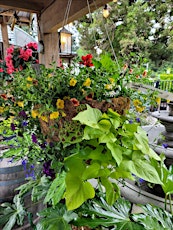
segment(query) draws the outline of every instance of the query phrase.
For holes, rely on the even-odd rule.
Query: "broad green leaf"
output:
[[[110,129],[112,125],[109,119],[101,118],[103,119],[99,120],[98,124],[100,129],[104,131],[105,133],[109,132]]]
[[[142,160],[138,159],[135,161],[134,159],[133,161],[129,160],[123,160],[120,165],[119,168],[121,170],[122,170],[133,173],[134,174],[140,178],[141,178],[149,182],[158,184],[162,184],[162,182],[159,176],[157,171],[156,170],[147,160]]]
[[[108,133],[103,133],[99,138],[99,143],[102,143],[113,142],[113,143],[117,140],[114,134],[110,132]]]
[[[98,123],[98,122],[101,118],[102,116],[102,112],[100,110],[93,108],[88,105],[87,106],[87,110],[81,112],[77,114],[78,115],[74,117],[73,120],[77,120],[80,121],[81,124],[84,124],[91,127],[95,128],[99,128]]]
[[[84,181],[89,179],[96,178],[98,177],[98,173],[99,173],[101,167],[100,164],[99,164],[95,162],[95,163],[90,164],[92,165],[87,166],[85,170],[81,176]]]
[[[83,139],[86,140],[95,139],[101,137],[103,135],[103,131],[97,128],[93,128],[88,126],[86,126],[84,130],[84,132]]]
[[[113,157],[118,165],[120,164],[123,158],[122,159],[122,154],[123,154],[120,148],[120,146],[115,143],[112,143],[108,142],[107,145],[108,149],[110,150]]]
[[[73,210],[77,208],[83,204],[87,199],[90,199],[94,197],[95,196],[95,192],[94,189],[90,183],[82,181],[80,175],[76,176],[76,177],[72,175],[69,173],[67,173],[66,180],[66,190],[65,194],[66,204],[68,210]]]

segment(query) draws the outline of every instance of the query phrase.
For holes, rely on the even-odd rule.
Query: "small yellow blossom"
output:
[[[39,114],[38,110],[32,110],[31,112],[31,116],[34,118],[36,118]]]
[[[75,86],[77,82],[78,81],[74,78],[73,77],[70,81],[70,86]]]
[[[140,105],[141,103],[141,101],[137,99],[133,100],[133,105],[136,106]]]
[[[43,115],[40,116],[40,117],[43,121],[48,122],[48,117]]]
[[[58,99],[57,100],[56,105],[58,109],[63,109],[64,107],[64,100]]]
[[[110,90],[112,89],[112,84],[106,84],[105,87],[105,89]]]
[[[28,81],[32,82],[33,80],[33,78],[29,77],[27,77],[27,81]]]
[[[112,83],[116,82],[115,81],[115,79],[113,78],[109,78],[109,81]]]
[[[59,117],[59,112],[57,111],[58,112],[53,112],[50,114],[50,118],[51,120],[56,119]]]
[[[18,106],[23,108],[24,106],[24,102],[23,101],[19,101],[17,102]]]
[[[4,112],[5,111],[4,107],[0,107],[0,114]]]
[[[30,84],[26,84],[26,87],[29,88],[33,85]]]
[[[48,75],[49,78],[53,76],[53,74],[51,73],[49,74]]]
[[[146,107],[141,106],[143,107],[137,106],[136,107],[136,111],[139,112],[143,112],[145,108]]]
[[[84,81],[83,86],[89,87],[91,84],[91,79],[89,78],[87,78],[85,82]]]

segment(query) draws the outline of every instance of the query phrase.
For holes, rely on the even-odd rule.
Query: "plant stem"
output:
[[[169,194],[169,198],[170,210],[171,214],[173,215],[172,205],[171,194]]]
[[[166,211],[167,205],[167,194],[165,194],[165,207],[164,207]]]

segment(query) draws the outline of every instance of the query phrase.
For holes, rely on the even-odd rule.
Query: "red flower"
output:
[[[0,71],[1,73],[4,72],[3,68],[0,68]]]
[[[8,99],[6,94],[2,94],[0,95],[2,99],[3,98],[5,100],[7,100]]]
[[[92,62],[92,60],[93,56],[90,54],[85,55],[87,56],[82,56],[82,62],[79,63],[82,64],[88,67],[94,66]]]
[[[79,106],[80,102],[75,98],[71,98],[70,100],[73,104],[75,107]]]
[[[7,48],[7,53],[8,55],[13,53],[14,49],[14,46],[9,46],[11,47]]]

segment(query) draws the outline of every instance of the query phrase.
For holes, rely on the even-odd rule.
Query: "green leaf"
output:
[[[91,127],[95,128],[99,128],[98,123],[99,120],[101,119],[102,115],[101,111],[97,109],[93,108],[88,105],[87,106],[87,110],[83,111],[79,113],[78,114],[77,116],[73,118],[73,120],[77,120],[80,121],[81,124],[84,124]]]
[[[114,183],[110,181],[107,177],[101,177],[101,182],[104,187],[105,187],[106,191],[106,201],[109,205],[113,205],[117,199],[120,195],[120,190],[118,186]]]
[[[98,173],[99,173],[101,167],[100,164],[99,164],[95,162],[95,163],[90,164],[92,165],[87,166],[85,170],[82,175],[81,174],[83,180],[87,180],[89,179],[96,178],[98,177]]]
[[[132,161],[130,160],[123,160],[119,166],[120,170],[124,170],[130,172],[134,174],[140,178],[141,178],[149,182],[158,184],[162,184],[162,182],[158,174],[158,173],[155,168],[151,165],[149,161],[142,159],[137,159]]]
[[[120,164],[123,158],[122,159],[122,154],[123,154],[121,150],[120,146],[115,143],[112,143],[108,142],[107,145],[108,149],[110,149],[112,155],[118,165]]]
[[[66,185],[65,186],[65,181],[66,173],[64,172],[60,173],[62,174],[57,174],[55,179],[53,181],[50,187],[44,200],[44,203],[46,203],[50,201],[51,199],[53,207],[62,199],[65,189]]]
[[[89,182],[85,182],[81,180],[80,175],[76,176],[76,177],[72,175],[69,173],[67,173],[66,180],[66,194],[65,192],[66,205],[68,210],[72,210],[77,208],[83,204],[87,199],[90,199],[94,197],[95,196],[95,192],[93,187],[92,186]]]

